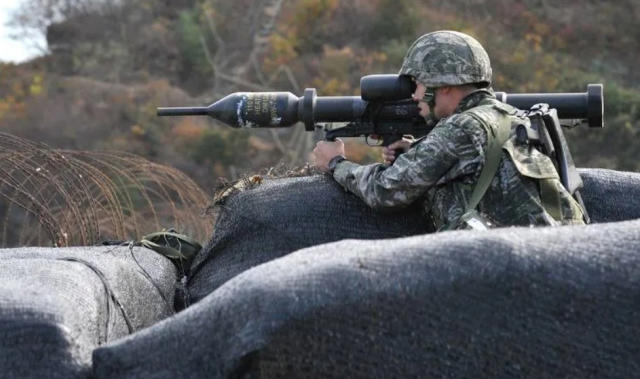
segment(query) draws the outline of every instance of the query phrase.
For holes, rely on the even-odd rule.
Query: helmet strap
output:
[[[437,122],[438,120],[435,115],[436,96],[436,92],[437,88],[431,87],[427,87],[424,96],[418,101],[424,102],[428,105],[429,109],[429,115],[425,119],[428,121],[432,121]]]

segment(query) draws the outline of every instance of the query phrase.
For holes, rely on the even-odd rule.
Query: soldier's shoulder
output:
[[[457,113],[441,120],[429,135],[433,138],[429,138],[426,140],[439,139],[445,139],[449,141],[456,141],[456,143],[468,143],[470,137],[472,141],[478,139],[480,144],[486,137],[486,132],[479,120],[468,114],[462,113]]]
[[[480,122],[471,114],[470,110],[468,110],[463,112],[454,114],[448,117],[445,122],[447,123],[459,125],[470,124],[475,124]]]
[[[485,130],[484,129],[480,120],[486,116],[479,112],[485,112],[484,110],[480,110],[479,107],[475,107],[460,113],[457,113],[450,116],[442,122],[443,127],[452,127],[460,129],[467,131],[473,131],[477,129]]]

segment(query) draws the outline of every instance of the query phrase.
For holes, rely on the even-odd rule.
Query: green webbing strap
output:
[[[485,156],[485,163],[477,182],[473,190],[470,200],[466,205],[465,212],[457,223],[449,223],[441,230],[450,230],[458,228],[461,221],[473,227],[471,220],[478,218],[476,210],[479,203],[482,199],[496,174],[502,155],[502,147],[509,137],[511,130],[511,120],[507,117],[503,117],[498,125],[487,125],[483,119],[472,111],[466,112],[473,117],[484,127],[487,134],[487,146]]]
[[[485,158],[485,164],[481,172],[470,199],[466,207],[465,213],[476,209],[476,208],[486,192],[496,174],[502,154],[502,147],[509,137],[511,130],[511,120],[507,117],[503,117],[499,124],[492,127],[488,125],[479,117],[472,112],[468,112],[481,123],[487,132],[487,146]]]
[[[170,259],[180,261],[188,261],[196,255],[201,250],[202,246],[195,240],[185,235],[177,233],[174,229],[170,229],[145,235],[140,241],[139,244],[155,251],[165,256]]]

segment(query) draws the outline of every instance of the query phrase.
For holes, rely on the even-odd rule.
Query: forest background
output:
[[[640,171],[640,162],[636,157],[637,125],[640,114],[640,27],[640,1],[624,0],[614,2],[562,0],[451,0],[444,2],[433,0],[104,0],[26,0],[11,21],[26,33],[44,33],[48,46],[46,55],[22,64],[0,63],[0,131],[61,149],[122,151],[180,169],[210,195],[219,178],[235,179],[280,164],[291,166],[305,165],[318,134],[304,132],[301,125],[284,130],[234,130],[205,117],[158,118],[154,113],[157,106],[207,105],[235,91],[290,91],[299,96],[306,87],[316,87],[320,96],[359,95],[359,77],[372,73],[396,73],[409,46],[419,35],[439,29],[459,30],[475,37],[484,45],[492,60],[495,90],[510,92],[584,92],[588,83],[603,83],[605,92],[605,129],[592,129],[582,126],[566,132],[577,166]],[[366,163],[378,160],[380,151],[355,140],[348,142],[349,159]]]

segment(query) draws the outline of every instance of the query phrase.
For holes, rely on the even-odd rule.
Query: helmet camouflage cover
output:
[[[408,50],[400,70],[399,74],[413,76],[420,83],[428,87],[437,87],[477,83],[483,83],[488,86],[491,82],[492,72],[489,57],[480,43],[472,37],[463,33],[452,31],[437,31],[420,36]]]

